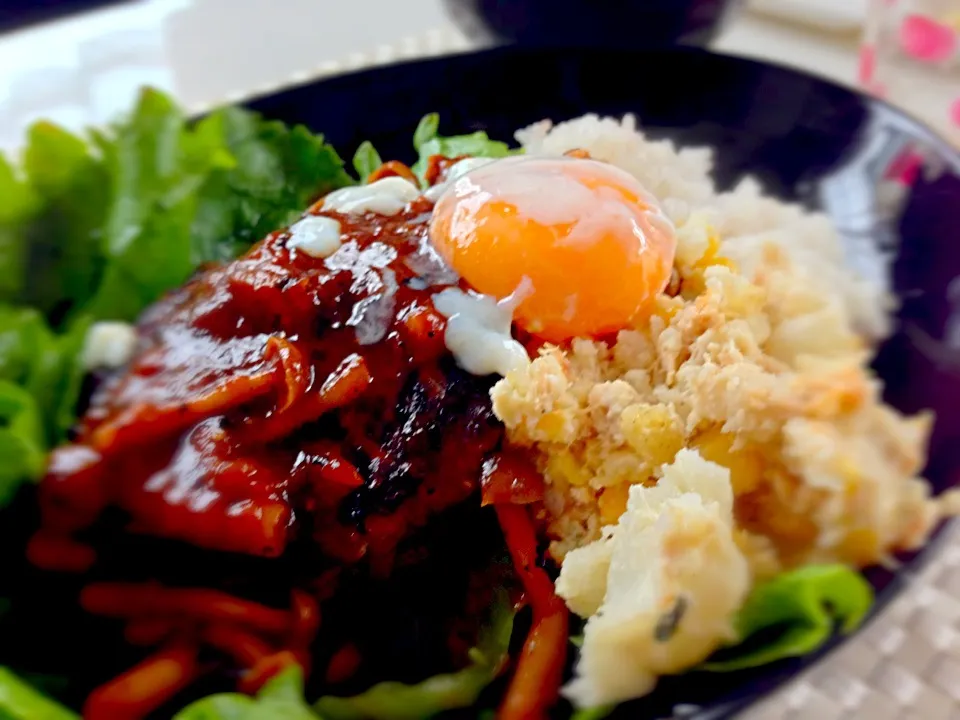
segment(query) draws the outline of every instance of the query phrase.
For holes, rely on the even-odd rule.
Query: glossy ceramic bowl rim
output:
[[[333,74],[302,78],[298,76],[236,97],[223,98],[196,109],[192,116],[198,118],[222,107],[234,104],[255,108],[258,104],[282,93],[317,86],[355,83],[376,76],[386,70],[405,70],[413,72],[418,68],[460,60],[478,60],[499,55],[511,55],[524,56],[567,51],[582,52],[613,52],[637,57],[676,54],[696,55],[719,58],[748,67],[767,68],[808,80],[858,98],[865,105],[874,105],[910,124],[913,131],[925,135],[925,139],[944,157],[952,160],[951,165],[960,171],[960,148],[953,145],[918,116],[886,99],[872,95],[862,88],[845,85],[833,79],[790,66],[760,59],[691,46],[679,46],[669,49],[608,49],[594,46],[556,45],[549,48],[499,44],[494,46],[395,61],[357,68],[352,68]]]

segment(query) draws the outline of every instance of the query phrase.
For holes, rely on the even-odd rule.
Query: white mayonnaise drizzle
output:
[[[529,290],[528,285],[523,283],[514,293],[499,302],[490,296],[463,291],[458,288],[447,288],[432,297],[435,309],[448,319],[444,337],[445,343],[459,366],[472,374],[480,376],[494,374],[505,376],[511,371],[525,367],[530,361],[525,348],[511,336],[512,315],[516,306]]]
[[[327,258],[340,248],[341,240],[341,225],[336,219],[319,215],[307,215],[289,228],[290,236],[286,244],[287,248],[297,250],[316,258]]]
[[[420,196],[420,190],[412,183],[400,177],[390,176],[366,185],[342,188],[327,195],[323,201],[323,210],[346,214],[363,214],[369,212],[387,216],[397,214],[408,204]]]
[[[132,359],[137,343],[137,335],[134,326],[124,322],[114,321],[101,321],[93,324],[87,332],[81,358],[82,365],[86,370],[101,369],[116,369],[122,367]]]

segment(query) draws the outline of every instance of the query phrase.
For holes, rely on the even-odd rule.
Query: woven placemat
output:
[[[740,715],[746,720],[834,720],[860,718],[871,720],[890,720],[904,718],[923,720],[960,719],[960,526],[955,523],[944,531],[945,535],[924,568],[909,578],[904,589],[863,629],[822,661],[758,704]]]
[[[943,538],[923,569],[909,576],[904,590],[859,632],[824,659],[739,716],[744,720],[842,720],[861,718],[868,720],[960,720],[960,523],[946,529]],[[248,88],[222,100],[235,101],[336,74],[406,60],[471,50],[471,43],[453,27],[444,27],[335,61],[326,62],[291,77],[277,86]]]

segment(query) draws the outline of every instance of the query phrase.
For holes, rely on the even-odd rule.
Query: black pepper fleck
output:
[[[681,621],[687,609],[688,605],[687,597],[681,596],[677,598],[673,607],[659,618],[654,630],[654,636],[656,641],[661,642],[666,642],[670,640],[676,632]]]

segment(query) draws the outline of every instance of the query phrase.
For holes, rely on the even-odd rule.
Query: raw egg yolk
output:
[[[676,246],[675,232],[654,199],[633,176],[611,165],[590,159],[525,157],[499,160],[458,177],[436,203],[429,234],[437,251],[476,291],[502,299],[513,295],[515,321],[531,334],[554,343],[577,337],[595,337],[629,327],[669,282]]]

